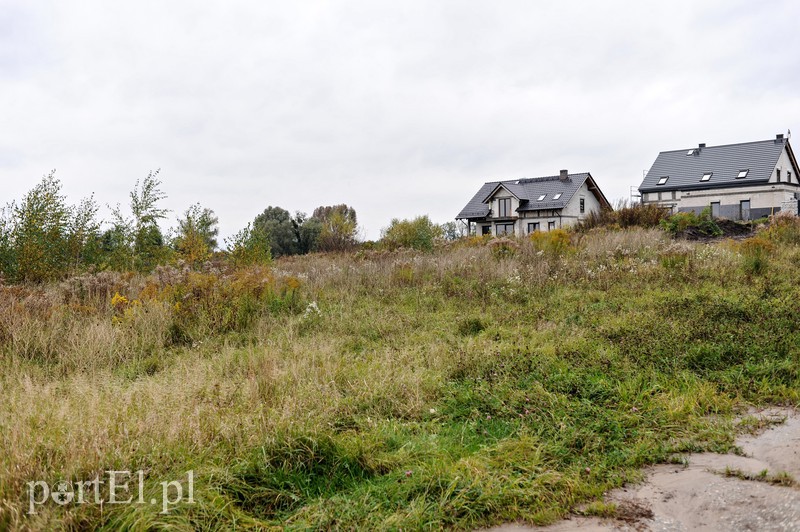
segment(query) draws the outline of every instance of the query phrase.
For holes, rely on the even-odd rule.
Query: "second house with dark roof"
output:
[[[797,214],[800,195],[800,170],[788,140],[779,134],[776,139],[718,146],[708,146],[701,144],[695,148],[660,152],[639,188],[643,203],[657,205],[674,212],[700,212],[706,208],[710,208],[712,216],[738,220],[751,220],[774,214],[780,211],[788,211]]]
[[[538,230],[545,231],[572,225],[593,211],[611,207],[609,203],[589,173],[570,174],[562,169],[558,176],[554,176],[490,182],[484,184],[459,214],[456,218],[467,224],[468,234],[493,235],[524,235]]]

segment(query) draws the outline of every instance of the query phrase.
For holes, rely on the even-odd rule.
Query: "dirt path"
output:
[[[585,531],[731,531],[800,531],[800,413],[788,410],[770,409],[754,415],[767,419],[786,418],[786,423],[773,426],[759,435],[742,437],[736,441],[746,456],[707,453],[691,455],[687,465],[661,465],[648,468],[645,483],[610,492],[605,501],[617,503],[619,519],[604,519],[575,516],[551,526],[543,527],[509,524],[490,529],[495,532],[514,532],[529,531],[544,532]]]

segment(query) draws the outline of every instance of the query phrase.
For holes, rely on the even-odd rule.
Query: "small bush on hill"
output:
[[[640,227],[647,228],[658,227],[661,221],[669,216],[667,211],[653,204],[638,204],[629,205],[625,202],[621,202],[615,209],[603,209],[599,211],[591,211],[575,228],[579,231],[586,231],[598,227],[612,227],[625,229],[633,227]]]
[[[406,220],[392,219],[390,226],[383,231],[382,244],[390,249],[395,249],[403,247],[421,250],[431,250],[436,239],[442,236],[442,230],[440,226],[432,222],[427,215],[417,217],[412,220]]]
[[[796,245],[800,243],[800,217],[787,213],[779,213],[770,217],[769,224],[765,229],[760,232],[760,236],[772,242]]]
[[[710,208],[706,208],[698,215],[693,212],[679,212],[661,221],[660,226],[673,235],[689,232],[696,233],[707,236],[721,236],[723,232],[711,216]]]
[[[560,229],[556,229],[546,232],[536,231],[530,235],[530,239],[534,246],[537,250],[558,255],[575,249],[571,242],[570,234],[566,230]]]

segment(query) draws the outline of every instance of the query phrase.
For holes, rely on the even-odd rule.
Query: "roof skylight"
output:
[[[712,172],[707,172],[705,173],[704,173],[700,181],[703,182],[709,181],[712,175]]]
[[[545,199],[546,195],[547,194],[543,194],[538,197],[537,201],[543,201]]]
[[[657,183],[657,185],[662,185],[666,184],[669,178],[669,176],[663,176],[665,177],[661,177]]]
[[[738,172],[737,179],[747,177],[748,173],[749,173],[749,169],[743,169],[745,170],[741,170]]]
[[[689,156],[694,155],[695,151],[695,149],[692,149],[688,151],[686,155]]]
[[[559,200],[562,195],[562,193],[558,193],[553,196],[553,200]]]

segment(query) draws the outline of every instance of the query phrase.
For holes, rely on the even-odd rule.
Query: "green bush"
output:
[[[698,215],[693,212],[680,212],[660,221],[660,226],[665,230],[674,235],[692,230],[704,235],[713,237],[723,235],[722,231],[712,217],[710,209],[706,208]]]
[[[403,247],[426,251],[431,250],[436,239],[442,236],[442,231],[441,226],[433,223],[427,215],[417,217],[412,220],[406,220],[392,219],[389,227],[383,230],[382,240],[382,244],[390,249],[394,249]]]

